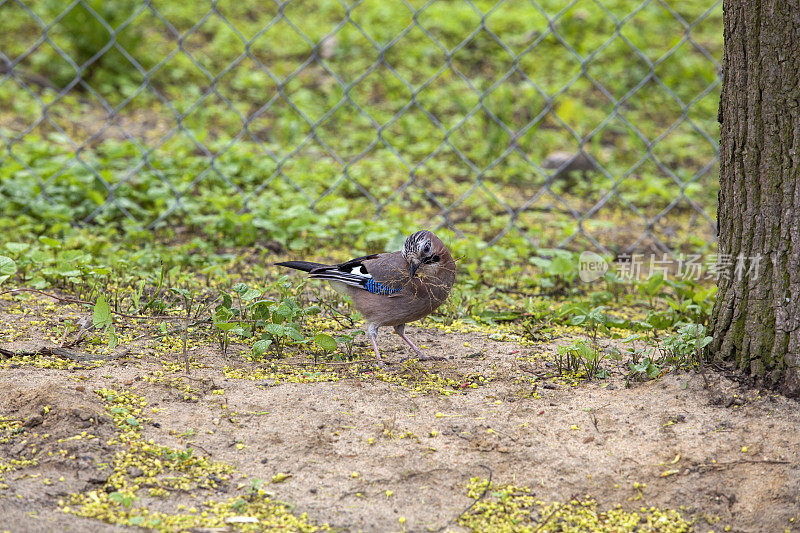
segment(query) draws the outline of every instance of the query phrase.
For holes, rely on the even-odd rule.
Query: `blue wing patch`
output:
[[[402,287],[392,288],[389,286],[376,282],[373,278],[369,278],[364,284],[364,288],[369,292],[374,294],[391,295],[396,293],[403,289]]]
[[[389,284],[375,281],[363,261],[376,258],[379,255],[375,254],[369,256],[353,259],[345,263],[330,266],[322,265],[309,271],[311,278],[327,280],[333,282],[339,282],[348,285],[361,288],[373,294],[385,295],[390,296],[402,291],[402,285],[395,287]],[[402,281],[398,279],[398,284]]]

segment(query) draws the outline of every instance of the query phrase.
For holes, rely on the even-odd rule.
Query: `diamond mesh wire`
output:
[[[211,186],[233,202],[237,214],[258,214],[283,191],[316,213],[330,208],[334,198],[345,199],[358,215],[420,221],[482,236],[491,245],[514,234],[537,246],[590,247],[609,253],[647,247],[669,251],[690,241],[693,234],[713,237],[717,134],[714,111],[720,83],[721,2],[616,1],[429,0],[374,3],[367,0],[320,2],[198,2],[190,8],[148,0],[47,2],[0,0],[0,94],[0,177],[29,184],[9,206],[11,217],[47,210],[74,224],[119,224],[154,229],[196,212],[213,219],[216,208],[200,193]],[[159,190],[155,200],[138,189]]]

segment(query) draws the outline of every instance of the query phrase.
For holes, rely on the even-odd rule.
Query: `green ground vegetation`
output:
[[[721,7],[711,2],[637,2],[626,0],[555,2],[394,2],[291,1],[283,5],[259,2],[182,3],[90,0],[64,13],[61,1],[0,4],[0,51],[15,64],[15,77],[0,77],[0,207],[3,233],[60,231],[74,221],[87,220],[128,233],[146,225],[171,236],[179,227],[242,246],[274,241],[293,250],[341,239],[351,246],[367,232],[372,245],[383,246],[397,236],[391,228],[450,222],[480,244],[516,227],[505,239],[544,246],[561,243],[580,229],[612,250],[621,250],[648,228],[670,246],[701,247],[711,238],[711,225],[697,212],[715,213],[718,61],[721,55]],[[541,195],[549,171],[541,168],[544,158],[555,151],[577,152],[579,141],[606,171],[555,179]],[[574,246],[590,246],[591,239],[579,234]],[[650,222],[662,211],[668,214],[655,225]],[[610,193],[611,201],[592,211]],[[46,25],[48,40],[38,43]]]

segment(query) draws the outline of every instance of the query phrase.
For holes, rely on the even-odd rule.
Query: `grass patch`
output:
[[[683,516],[679,510],[644,507],[634,510],[626,510],[619,506],[606,510],[601,510],[597,502],[590,497],[562,502],[547,503],[538,499],[530,488],[511,485],[499,485],[474,477],[468,485],[468,496],[477,500],[472,508],[459,519],[459,524],[472,531],[525,532],[547,531],[551,532],[628,531],[642,530],[655,532],[672,533],[692,531],[694,520]]]
[[[220,488],[227,488],[235,471],[234,466],[197,456],[191,448],[181,449],[160,445],[151,440],[145,440],[141,434],[142,426],[148,420],[141,415],[148,402],[131,392],[106,389],[96,390],[120,433],[106,444],[119,447],[109,467],[111,473],[101,490],[93,490],[68,496],[59,502],[62,511],[112,524],[140,526],[159,531],[173,531],[201,527],[224,527],[235,523],[242,531],[259,531],[265,529],[281,528],[286,530],[308,532],[327,530],[327,526],[316,526],[308,522],[305,516],[292,514],[290,505],[270,499],[264,489],[254,485],[247,496],[219,499],[218,494]],[[174,505],[172,510],[167,510],[171,494],[188,493],[207,498],[196,506]]]

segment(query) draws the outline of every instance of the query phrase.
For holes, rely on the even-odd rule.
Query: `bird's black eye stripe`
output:
[[[425,258],[422,262],[426,264],[430,264],[439,262],[440,261],[440,257],[439,255],[435,255],[430,257]]]

